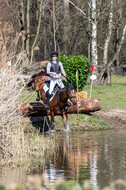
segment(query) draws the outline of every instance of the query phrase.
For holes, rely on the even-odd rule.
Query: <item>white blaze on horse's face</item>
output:
[[[76,99],[75,90],[74,89],[72,90],[68,90],[69,96],[70,101],[75,105],[76,103]]]

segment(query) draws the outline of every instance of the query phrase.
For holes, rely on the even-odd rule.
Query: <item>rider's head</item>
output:
[[[56,51],[52,51],[50,55],[51,59],[53,59],[53,57],[58,57],[58,52]]]

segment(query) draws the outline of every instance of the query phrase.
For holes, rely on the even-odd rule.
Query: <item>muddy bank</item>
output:
[[[126,128],[126,109],[123,109],[118,108],[114,109],[111,109],[111,110],[107,112],[99,111],[92,114],[96,116],[100,119],[103,119],[104,120],[108,123],[109,127],[109,129],[113,129]]]
[[[117,109],[112,109],[109,111],[108,112],[98,111],[88,114],[82,114],[77,117],[77,114],[69,114],[68,119],[68,123],[69,121],[71,131],[81,131],[79,130],[86,131],[94,130],[117,129],[122,129],[126,128],[126,109],[122,109],[116,108]],[[24,122],[31,123],[32,125],[33,126],[41,131],[48,131],[50,122],[50,117],[38,116],[37,117],[33,116],[34,117],[23,117],[25,118],[21,121]],[[63,122],[61,116],[55,116],[55,119],[56,131],[61,131],[64,129],[63,124]],[[108,124],[104,125],[104,123],[101,121],[104,121]],[[93,116],[97,116],[95,118],[91,117]]]

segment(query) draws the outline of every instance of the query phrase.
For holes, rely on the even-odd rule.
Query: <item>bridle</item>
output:
[[[75,101],[72,99],[77,97],[75,96],[70,96],[70,92],[68,91],[73,90],[74,90],[74,87],[72,85],[68,85],[66,88],[65,90],[64,88],[64,93],[66,90],[67,96],[67,107],[66,105],[65,110],[69,109],[67,108],[71,106],[71,105],[69,102],[70,105],[68,105],[68,99],[74,104],[72,105],[76,105],[76,101]],[[60,94],[60,89],[58,92],[58,97],[57,95],[58,99],[58,104],[61,110],[61,112],[64,112],[64,109],[61,105],[59,100]]]
[[[70,91],[69,93],[70,88],[68,91],[67,89],[67,101],[69,99],[75,106],[76,104],[76,102],[72,99],[75,98],[77,97],[75,96],[70,96]],[[72,90],[74,90],[74,89],[70,89]]]

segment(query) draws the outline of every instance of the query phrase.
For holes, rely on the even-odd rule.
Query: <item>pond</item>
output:
[[[100,189],[108,185],[112,182],[118,179],[126,179],[126,130],[113,130],[93,132],[76,133],[66,134],[61,134],[57,133],[54,137],[54,143],[56,143],[56,149],[55,154],[51,157],[47,159],[44,167],[45,173],[50,183],[53,184],[57,178],[68,180],[73,179],[81,183],[86,179],[90,180],[90,184],[97,185],[101,188]],[[43,169],[40,165],[30,169],[29,171],[24,168],[19,168],[11,170],[7,168],[2,168],[0,172],[0,183],[7,184],[14,182],[21,184],[25,184],[26,176],[32,173],[41,173]]]

